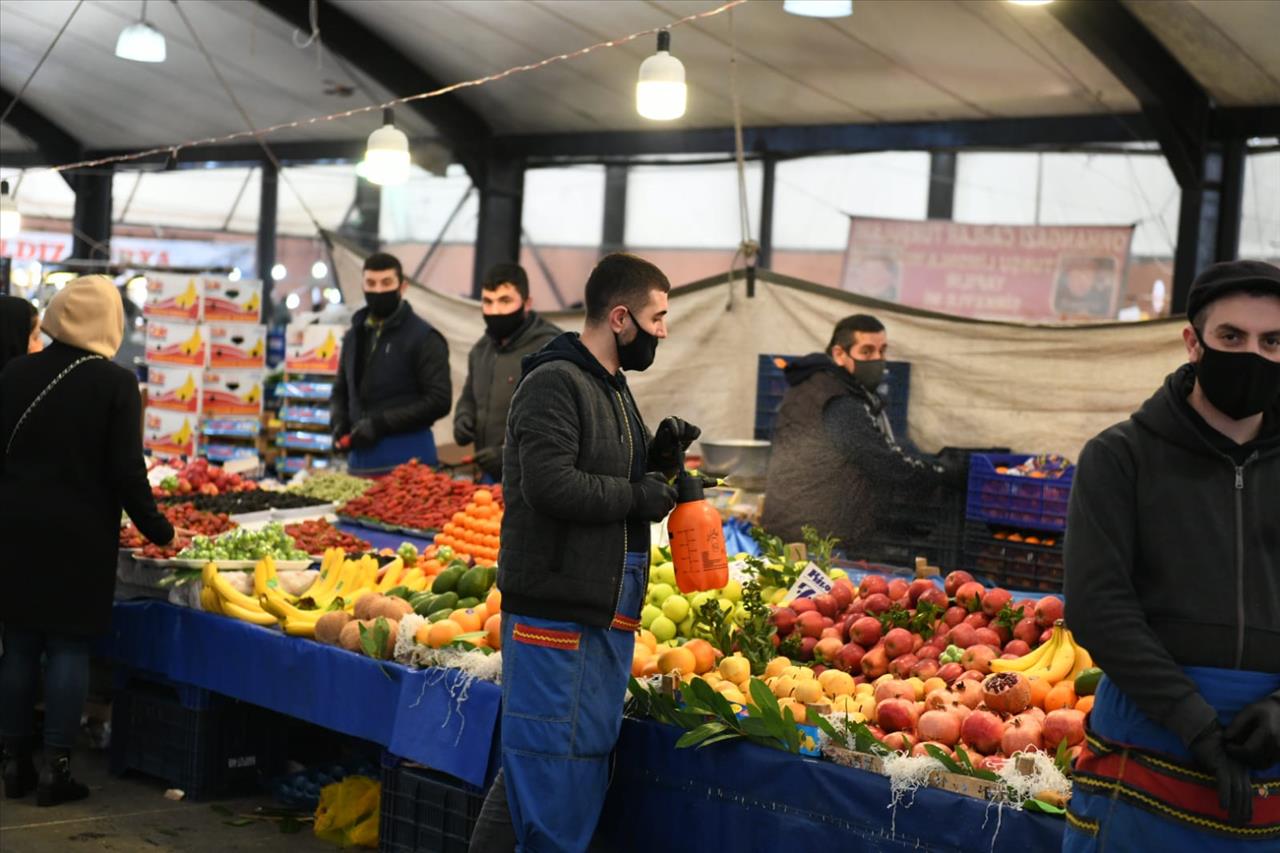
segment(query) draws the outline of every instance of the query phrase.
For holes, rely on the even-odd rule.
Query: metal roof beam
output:
[[[59,125],[22,100],[14,104],[5,121],[13,128],[37,145],[38,152],[46,161],[63,162],[72,162],[79,158],[82,148],[80,141]],[[0,159],[4,166],[24,167],[17,164],[22,158],[13,156],[27,152],[4,152]],[[14,94],[0,86],[0,102],[5,105],[2,109],[6,109],[14,100]],[[69,176],[63,176],[74,190],[74,184]]]

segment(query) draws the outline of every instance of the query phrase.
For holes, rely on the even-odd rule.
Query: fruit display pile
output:
[[[358,498],[373,487],[375,481],[335,471],[318,471],[310,474],[300,482],[291,485],[286,489],[286,493],[315,498],[325,502],[340,503]]]
[[[207,459],[199,458],[185,465],[174,474],[167,477],[151,491],[157,497],[166,497],[178,495],[200,495],[215,496],[228,493],[252,491],[258,489],[257,484],[236,474],[225,472],[221,467],[211,465]]]
[[[203,511],[236,515],[253,513],[276,509],[297,509],[324,505],[327,502],[317,498],[285,492],[256,489],[255,490],[213,495],[181,495],[161,498],[161,502],[186,502]]]
[[[503,509],[495,500],[493,492],[487,489],[480,489],[475,492],[473,499],[460,511],[454,514],[449,522],[445,524],[433,542],[439,547],[447,547],[458,553],[470,556],[478,563],[486,565],[497,565]]]
[[[326,520],[318,519],[285,525],[285,532],[294,539],[297,549],[314,556],[323,554],[331,548],[338,548],[347,553],[364,553],[372,547],[369,542],[340,530]]]
[[[456,480],[414,460],[399,466],[361,496],[345,503],[339,509],[340,515],[358,520],[364,520],[413,532],[440,532],[451,522],[455,514],[465,511],[481,487],[469,481]],[[488,487],[494,505],[502,507],[501,486]]]
[[[189,546],[177,554],[178,559],[205,560],[261,560],[267,557],[289,560],[308,560],[309,556],[307,552],[299,549],[293,538],[288,535],[280,523],[271,523],[259,530],[234,529],[212,538],[205,536],[194,536]]]
[[[215,536],[238,526],[225,514],[202,512],[186,502],[161,506],[161,511],[175,527],[185,528],[206,536]],[[146,539],[133,523],[121,528],[120,547],[124,549],[139,549],[138,556],[149,559],[170,559],[190,544],[190,537],[177,536],[174,542],[166,546],[159,545]]]

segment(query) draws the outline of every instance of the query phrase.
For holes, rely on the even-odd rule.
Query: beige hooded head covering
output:
[[[121,296],[111,279],[102,275],[88,275],[74,278],[50,301],[42,321],[42,329],[56,341],[110,358],[115,356],[123,340],[124,310]]]

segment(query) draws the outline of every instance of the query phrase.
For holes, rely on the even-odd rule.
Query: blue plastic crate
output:
[[[1023,528],[1061,533],[1065,531],[1068,505],[1074,470],[1069,468],[1058,478],[1038,478],[1000,474],[995,470],[999,467],[1016,467],[1035,454],[975,454],[970,461],[966,514],[969,519]]]

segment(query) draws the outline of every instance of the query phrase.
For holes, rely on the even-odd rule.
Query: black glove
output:
[[[502,457],[503,451],[503,447],[485,447],[477,450],[474,455],[474,461],[476,465],[484,471],[488,472],[496,468],[500,473],[503,462]]]
[[[375,444],[379,438],[378,432],[372,418],[366,417],[357,421],[350,431],[351,446],[355,448],[367,448]]]
[[[1221,806],[1227,811],[1231,824],[1246,825],[1251,819],[1253,794],[1248,767],[1227,753],[1223,727],[1215,721],[1208,727],[1190,744],[1189,749],[1197,765],[1215,777]]]
[[[464,445],[473,443],[475,439],[475,424],[474,417],[467,415],[459,415],[455,420],[453,429],[455,441],[458,445]]]
[[[632,504],[629,517],[642,519],[651,523],[658,522],[665,518],[676,505],[677,493],[659,474],[648,474],[642,480],[631,484],[632,496]]]
[[[945,454],[939,457],[939,463],[942,470],[942,481],[946,487],[956,490],[964,491],[968,489],[969,472],[969,461],[967,456],[959,457],[952,454]]]
[[[1270,695],[1245,707],[1234,719],[1225,732],[1228,755],[1256,769],[1263,769],[1280,762],[1280,696]]]
[[[701,428],[671,415],[661,422],[648,449],[648,467],[650,471],[658,471],[666,474],[670,478],[678,474],[682,463],[682,454],[701,434]]]

